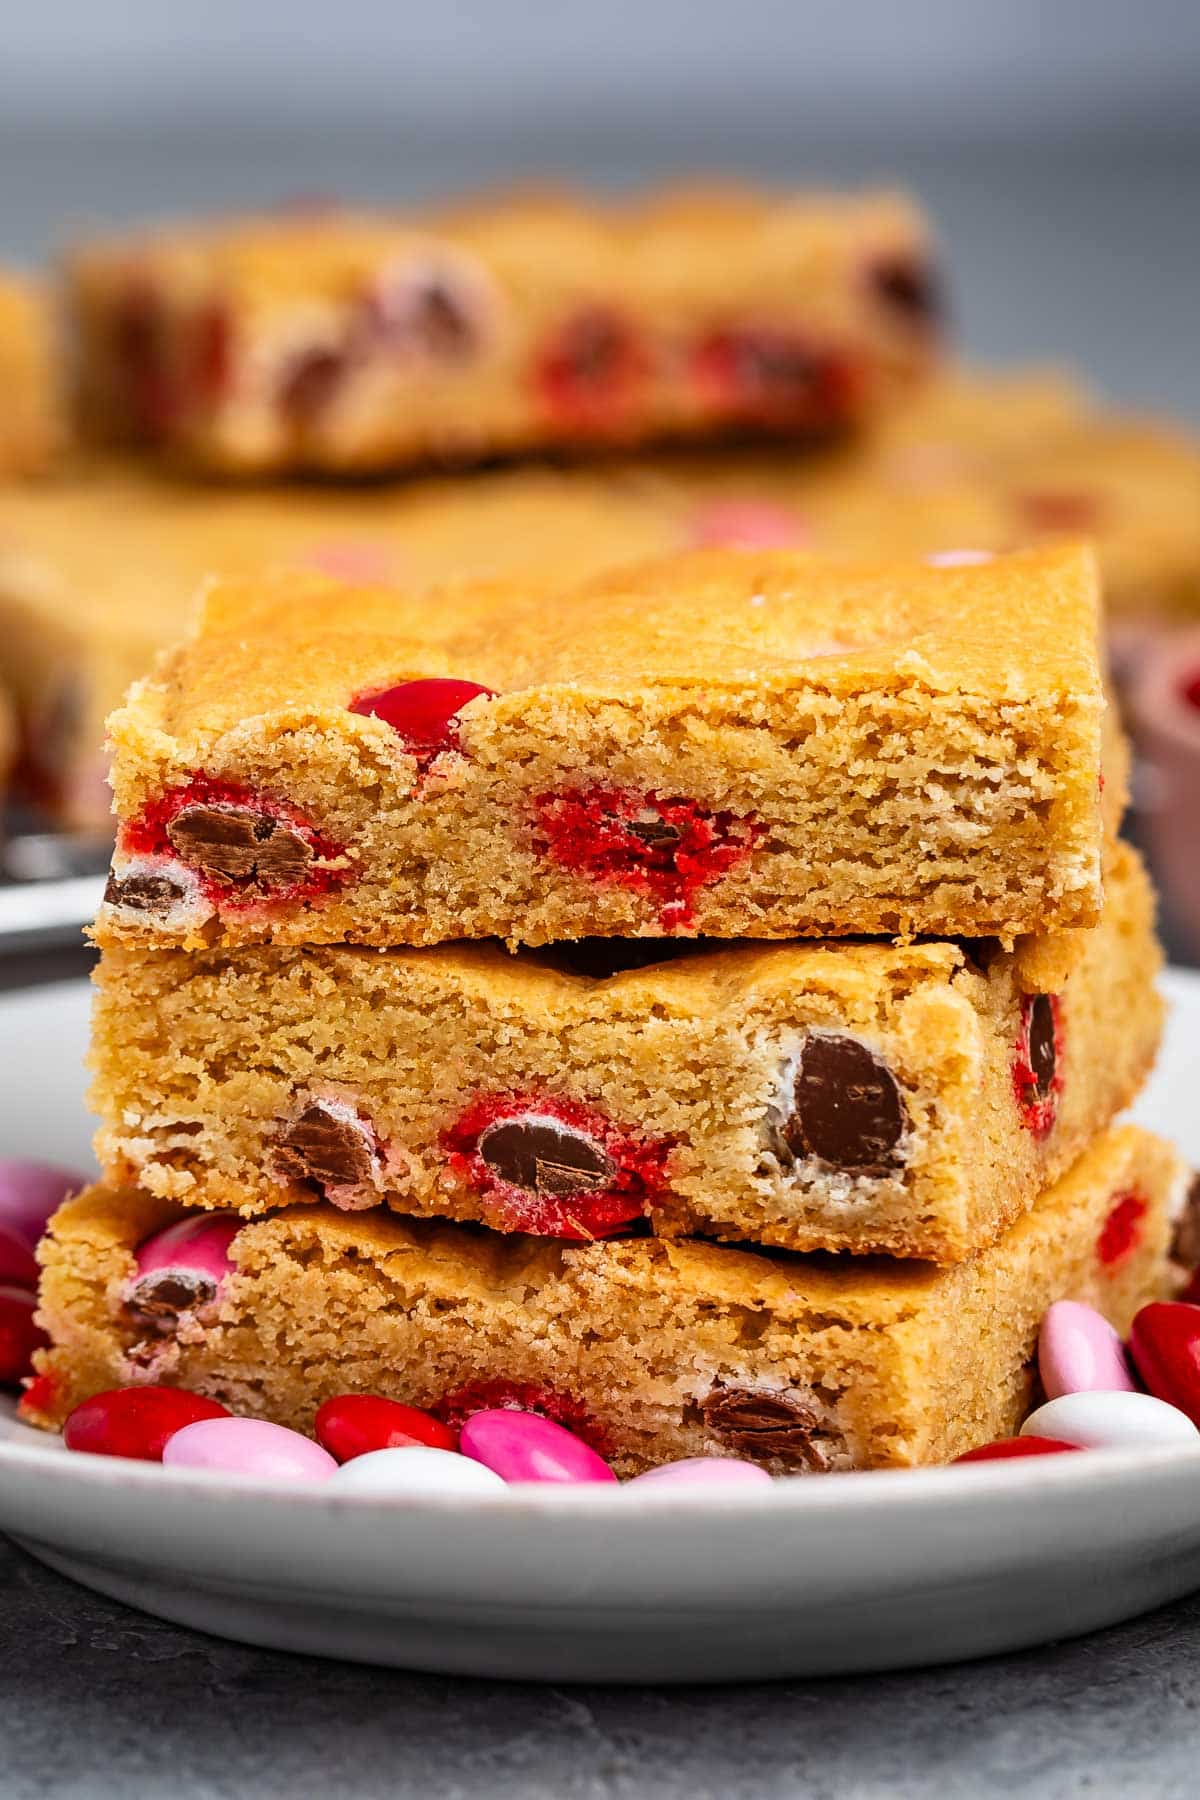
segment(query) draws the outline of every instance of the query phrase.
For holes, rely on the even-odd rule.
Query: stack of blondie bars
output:
[[[1093,556],[1071,546],[959,564],[832,565],[799,553],[695,552],[562,587],[465,583],[429,602],[295,574],[214,586],[198,631],[113,719],[119,835],[104,907],[95,1050],[103,1186],[67,1204],[45,1248],[42,1312],[54,1339],[25,1411],[52,1421],[89,1392],[137,1379],[184,1383],[245,1412],[308,1428],[321,1401],[344,1391],[380,1392],[455,1418],[496,1403],[530,1407],[577,1428],[627,1473],[682,1454],[740,1453],[779,1471],[940,1461],[1015,1426],[1028,1400],[1037,1323],[1053,1299],[1083,1298],[1123,1326],[1160,1281],[1178,1163],[1170,1149],[1135,1129],[1107,1129],[1148,1071],[1160,1028],[1150,893],[1134,855],[1112,840],[1124,784],[1119,740],[1105,731]],[[223,1279],[139,1253],[193,1207],[249,1218],[221,1241],[235,1268]]]
[[[25,1417],[52,1426],[91,1393],[136,1382],[175,1384],[305,1431],[333,1395],[381,1393],[456,1422],[495,1406],[539,1411],[581,1435],[625,1474],[690,1455],[736,1455],[781,1473],[941,1462],[1015,1428],[1030,1400],[1038,1322],[1055,1299],[1087,1300],[1120,1327],[1160,1288],[1181,1167],[1166,1144],[1113,1120],[1139,1091],[1161,1031],[1152,899],[1136,856],[1118,842],[1126,752],[1104,701],[1097,560],[1070,540],[1007,553],[905,542],[902,555],[827,558],[790,548],[718,486],[712,470],[687,477],[727,519],[703,547],[604,569],[602,509],[582,550],[561,525],[510,574],[399,587],[244,559],[208,587],[196,627],[112,717],[118,843],[95,934],[102,947],[93,1043],[102,1183],[63,1207],[43,1246],[42,1318],[53,1339],[22,1402]],[[439,453],[866,427],[901,454],[906,398],[932,364],[933,285],[919,220],[896,202],[779,204],[710,195],[596,217],[548,202],[397,227],[311,220],[101,248],[76,267],[87,417],[109,436],[137,436],[211,472],[370,470]]]

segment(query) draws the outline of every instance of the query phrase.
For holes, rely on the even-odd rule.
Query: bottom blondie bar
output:
[[[1134,1127],[1111,1130],[989,1251],[949,1269],[876,1260],[751,1253],[689,1240],[638,1239],[580,1246],[374,1213],[348,1215],[329,1207],[293,1208],[241,1227],[229,1248],[237,1267],[197,1308],[198,1287],[164,1282],[150,1311],[141,1285],[133,1308],[136,1246],[182,1214],[178,1206],[135,1192],[97,1186],[60,1209],[44,1243],[40,1317],[53,1340],[21,1404],[30,1422],[54,1427],[86,1396],[120,1384],[161,1381],[206,1393],[239,1411],[310,1431],[317,1406],[342,1391],[378,1392],[432,1409],[453,1424],[479,1408],[507,1404],[543,1411],[580,1432],[626,1476],[671,1458],[720,1453],[751,1457],[776,1473],[936,1464],[1015,1428],[1030,1400],[1039,1320],[1050,1302],[1067,1296],[1099,1307],[1122,1331],[1165,1278],[1169,1217],[1183,1171],[1172,1148]]]

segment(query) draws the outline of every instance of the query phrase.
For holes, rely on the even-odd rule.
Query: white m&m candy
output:
[[[1093,1390],[1066,1394],[1045,1403],[1026,1419],[1020,1434],[1055,1438],[1087,1448],[1148,1447],[1174,1444],[1200,1446],[1200,1433],[1183,1412],[1154,1396],[1138,1392]]]
[[[359,1493],[383,1498],[417,1494],[446,1495],[504,1491],[507,1484],[498,1474],[481,1463],[456,1452],[425,1446],[388,1447],[359,1455],[341,1466],[328,1485],[331,1493]]]

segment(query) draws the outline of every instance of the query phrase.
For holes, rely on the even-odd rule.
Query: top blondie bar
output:
[[[1103,692],[1097,654],[1097,579],[1091,551],[1067,545],[948,567],[919,562],[848,565],[791,552],[700,551],[621,569],[571,587],[540,580],[463,584],[419,596],[293,572],[215,584],[196,633],[112,717],[118,843],[96,933],[102,942],[419,944],[490,935],[529,945],[582,936],[1012,935],[1095,923],[1101,902],[1101,846],[1119,811],[1121,782],[1101,780]]]
[[[223,472],[366,471],[540,449],[698,439],[723,433],[822,434],[861,421],[933,363],[941,308],[929,231],[918,209],[902,195],[769,194],[750,189],[694,186],[622,201],[533,193],[400,215],[322,207],[180,225],[81,244],[66,262],[67,300],[77,337],[83,415],[101,436],[157,443],[196,465]]]

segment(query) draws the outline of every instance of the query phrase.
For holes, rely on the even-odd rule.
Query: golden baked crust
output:
[[[1152,893],[1132,850],[1116,850],[1096,930],[1022,940],[1007,954],[994,942],[745,944],[723,947],[604,940],[514,957],[492,943],[377,953],[337,946],[190,952],[112,948],[101,958],[93,1033],[98,1158],[109,1179],[189,1204],[259,1212],[324,1196],[339,1206],[479,1220],[498,1229],[599,1238],[649,1216],[653,1230],[783,1246],[959,1260],[998,1236],[1134,1097],[1151,1064],[1161,1029]]]
[[[31,279],[0,267],[0,477],[42,474],[54,461],[63,444],[64,428],[48,298],[39,284]]]
[[[749,1454],[779,1472],[937,1463],[1015,1428],[1028,1403],[1039,1318],[1052,1300],[1070,1297],[1100,1308],[1120,1330],[1163,1283],[1169,1212],[1184,1177],[1174,1150],[1131,1126],[1095,1140],[1074,1168],[987,1252],[949,1269],[868,1259],[769,1257],[683,1240],[648,1239],[574,1247],[474,1228],[315,1208],[290,1210],[243,1227],[231,1249],[238,1266],[211,1315],[186,1317],[175,1331],[148,1339],[123,1310],[136,1244],[179,1215],[179,1208],[141,1194],[97,1187],[60,1209],[44,1242],[40,1316],[54,1341],[22,1406],[30,1421],[53,1427],[86,1395],[127,1381],[163,1381],[212,1394],[236,1410],[308,1430],[320,1401],[344,1391],[380,1392],[425,1407],[476,1384],[514,1384],[598,1437],[623,1475],[675,1456]]]
[[[304,468],[349,472],[541,447],[704,437],[720,431],[815,432],[854,423],[931,366],[939,309],[928,230],[913,204],[901,195],[778,194],[708,187],[621,201],[540,193],[404,215],[321,208],[149,230],[82,245],[66,260],[67,292],[81,347],[84,407],[101,432],[157,441],[192,461],[226,473]]]
[[[301,574],[215,585],[197,633],[110,720],[119,829],[112,884],[96,928],[101,942],[436,942],[483,935],[536,944],[582,935],[1002,935],[1095,923],[1100,904],[1102,690],[1097,660],[1097,585],[1091,553],[1065,546],[956,569],[916,564],[837,565],[796,553],[699,552],[611,573],[571,588],[549,580],[464,585],[421,596],[357,589]],[[434,746],[369,713],[380,693],[435,679],[482,684]],[[214,840],[232,830],[271,847],[233,867]],[[127,902],[147,871],[177,890],[166,907]]]

